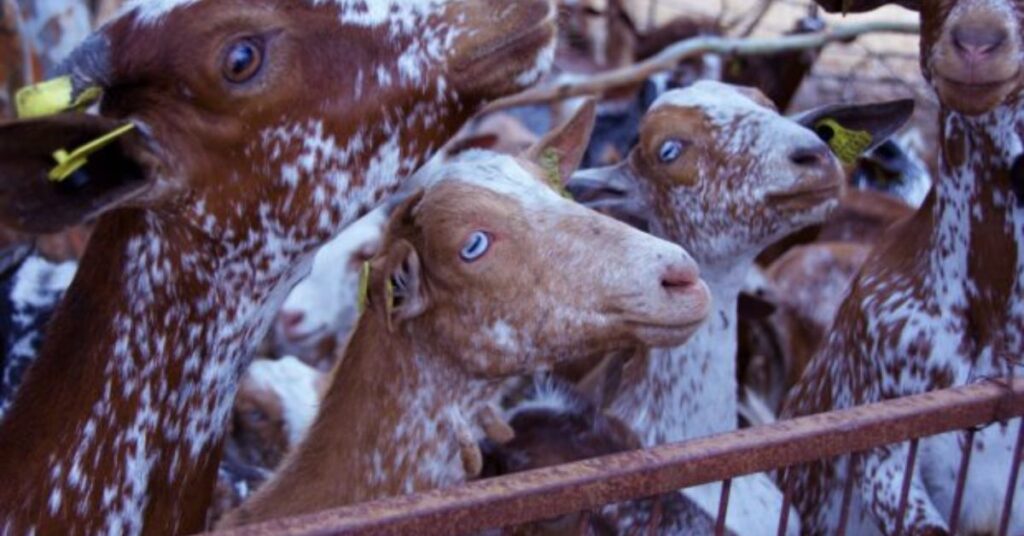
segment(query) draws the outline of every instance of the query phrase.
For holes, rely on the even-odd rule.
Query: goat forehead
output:
[[[658,98],[651,107],[651,111],[666,107],[673,107],[698,109],[713,123],[717,125],[726,125],[739,118],[752,115],[773,117],[782,120],[779,115],[752,100],[733,86],[726,84],[710,81],[702,81],[685,88],[667,92]]]
[[[464,153],[453,159],[426,170],[418,179],[419,184],[425,188],[435,187],[446,181],[457,181],[475,186],[513,198],[525,209],[545,208],[549,209],[559,206],[574,206],[544,184],[526,169],[523,162],[513,157],[487,151],[477,150]]]
[[[397,25],[394,29],[410,32],[415,29],[417,22],[428,16],[439,13],[450,0],[306,0],[314,7],[336,5],[340,11],[340,19],[342,23],[362,26]],[[210,2],[214,0],[130,0],[122,10],[122,14],[134,12],[138,23],[143,25],[155,23],[176,9],[181,8],[204,1]]]
[[[719,147],[730,154],[750,154],[755,157],[777,152],[781,148],[791,146],[795,143],[809,143],[816,140],[811,132],[793,121],[754,101],[732,86],[716,82],[703,81],[684,89],[671,91],[661,96],[652,106],[651,111],[675,107],[700,111],[712,128],[716,130],[715,135],[725,138],[731,138],[731,142]]]

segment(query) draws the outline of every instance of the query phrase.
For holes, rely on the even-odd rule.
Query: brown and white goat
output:
[[[136,1],[81,45],[64,64],[76,97],[92,87],[102,90],[99,115],[68,113],[0,125],[0,221],[29,231],[53,231],[102,213],[77,275],[53,320],[39,357],[0,429],[0,531],[16,533],[188,533],[202,529],[217,469],[224,429],[239,377],[289,289],[309,268],[315,249],[385,197],[486,100],[524,88],[542,75],[552,56],[554,9],[547,0],[506,3],[502,1],[210,0]],[[61,183],[48,180],[57,149],[72,151],[128,123],[136,128],[91,156],[87,164]]]
[[[533,162],[485,151],[469,151],[421,173],[424,192],[407,200],[391,218],[380,255],[370,264],[369,307],[358,323],[307,438],[287,460],[276,478],[224,522],[232,526],[456,484],[479,471],[477,413],[499,399],[508,378],[552,367],[558,363],[645,342],[687,340],[708,312],[710,297],[695,264],[682,248],[638,231],[567,200],[545,184],[569,174],[581,158],[594,118],[591,104],[562,131],[548,137],[529,153]]]
[[[642,123],[638,146],[620,166],[581,172],[571,181],[570,190],[595,205],[645,223],[650,232],[679,244],[694,254],[711,289],[715,308],[709,320],[687,344],[672,348],[650,348],[624,366],[621,388],[609,405],[612,414],[633,426],[646,447],[727,432],[738,428],[736,368],[738,296],[759,252],[781,238],[811,224],[820,223],[837,204],[845,179],[837,158],[810,128],[827,119],[843,122],[848,129],[885,133],[906,120],[914,107],[907,101],[874,106],[830,107],[800,115],[799,122],[782,116],[759,91],[713,82],[701,82],[685,89],[669,92],[656,101]],[[733,480],[727,527],[741,535],[762,533],[765,519],[779,519],[783,497],[765,474]],[[688,489],[685,493],[712,514],[718,511],[719,483]],[[790,533],[797,532],[796,516],[791,517]]]
[[[1024,27],[1024,5],[1012,0],[904,0],[899,4],[920,10],[922,18],[921,63],[926,77],[941,98],[941,173],[931,193],[912,219],[887,233],[854,282],[822,351],[817,354],[787,401],[787,415],[805,415],[1018,374],[1024,343],[1024,201],[1012,188],[1024,146],[1022,34]],[[855,479],[849,533],[948,534],[958,466],[965,446],[965,433],[952,433],[921,440],[916,464],[908,475],[908,444],[893,445],[863,453],[853,466],[845,459],[804,466],[792,475],[792,491],[811,534],[835,533],[845,481]],[[957,530],[967,534],[996,534],[1020,422],[1013,421],[977,431]],[[887,2],[878,1],[819,1],[828,8],[862,11]],[[1024,503],[1018,500],[1010,515],[1009,534],[1024,532]],[[906,515],[898,520],[901,486],[911,477]],[[1017,494],[1024,492],[1024,482],[1018,481]]]

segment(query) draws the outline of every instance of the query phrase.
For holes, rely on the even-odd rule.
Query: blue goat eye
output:
[[[472,233],[460,253],[461,259],[466,262],[472,262],[477,260],[487,253],[489,249],[491,241],[490,237],[486,232],[479,231]]]
[[[661,162],[666,164],[671,163],[678,159],[682,154],[684,149],[684,145],[682,141],[673,139],[664,142],[659,151],[659,159]]]

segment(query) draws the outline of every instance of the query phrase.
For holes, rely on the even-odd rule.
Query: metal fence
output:
[[[1024,379],[987,382],[797,419],[732,433],[475,482],[454,488],[389,499],[246,527],[222,534],[292,535],[337,534],[465,534],[595,510],[605,505],[655,496],[685,487],[723,480],[718,532],[722,532],[731,479],[751,473],[780,470],[799,464],[851,455],[878,447],[910,441],[907,478],[902,484],[901,512],[905,507],[919,439],[950,432],[965,431],[968,439],[961,462],[953,510],[949,518],[955,535],[974,434],[978,428],[1024,416]],[[1024,443],[1024,426],[1020,427],[1002,512],[1001,534],[1006,534]],[[848,505],[853,485],[847,485],[843,504]],[[779,524],[780,535],[786,523],[787,505]]]

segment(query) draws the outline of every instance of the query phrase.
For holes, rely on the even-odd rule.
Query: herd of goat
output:
[[[0,256],[0,534],[177,534],[229,528],[668,443],[996,378],[1015,376],[1024,342],[1024,4],[1014,0],[815,0],[824,11],[858,13],[893,4],[921,12],[921,68],[941,104],[934,154],[917,154],[900,141],[915,101],[830,104],[784,116],[817,51],[694,62],[604,97],[476,115],[491,102],[543,82],[642,60],[681,39],[715,31],[714,22],[686,16],[653,31],[639,32],[616,0],[594,6],[550,0],[150,0],[71,2],[59,13],[43,1],[0,0],[0,215],[5,247]],[[1020,421],[974,430],[922,439],[908,476],[906,444],[792,469],[783,494],[775,473],[733,478],[725,530],[743,536],[773,533],[781,517],[787,534],[837,534],[847,482],[853,482],[848,534],[947,534],[962,451],[973,452],[958,524],[964,534],[996,534]],[[657,523],[658,534],[713,534],[723,485],[715,483],[509,530],[530,534],[631,534]],[[81,16],[105,21],[85,36],[66,29]],[[1009,533],[1024,534],[1024,502],[1012,508]],[[795,32],[820,32],[823,22],[804,18]],[[590,40],[596,18],[603,22],[601,46]]]

